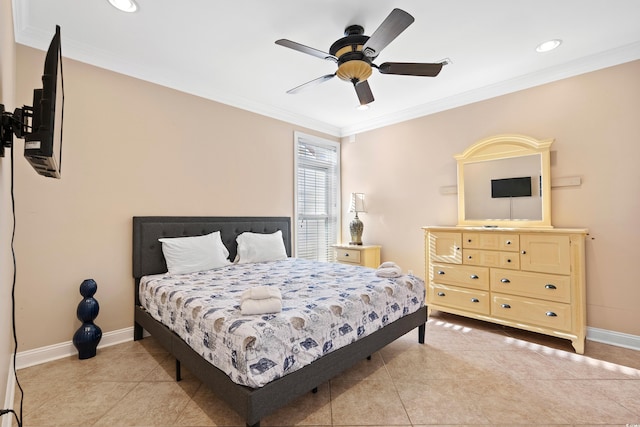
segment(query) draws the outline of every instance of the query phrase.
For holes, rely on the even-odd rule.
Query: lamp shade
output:
[[[365,207],[365,194],[363,193],[351,193],[351,198],[349,212],[366,212]]]

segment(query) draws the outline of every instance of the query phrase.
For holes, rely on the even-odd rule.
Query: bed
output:
[[[228,373],[213,364],[174,330],[152,316],[152,312],[144,308],[139,293],[140,285],[150,281],[149,276],[160,278],[168,269],[159,239],[192,236],[201,236],[218,231],[232,261],[237,251],[236,237],[245,232],[271,234],[280,230],[286,254],[291,256],[291,220],[287,217],[184,217],[147,216],[133,218],[133,274],[135,279],[134,340],[141,340],[145,330],[176,358],[176,379],[180,380],[180,368],[184,366],[246,420],[247,426],[258,427],[261,419],[303,394],[313,390],[333,377],[413,329],[418,328],[418,342],[424,343],[425,324],[427,319],[427,309],[421,301],[417,310],[403,315],[371,333],[348,344],[326,353],[309,364],[261,384],[252,386],[240,384],[232,379]],[[292,264],[297,260],[291,259],[280,262]]]

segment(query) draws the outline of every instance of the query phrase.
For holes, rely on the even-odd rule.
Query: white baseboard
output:
[[[18,370],[24,368],[75,355],[77,355],[77,350],[71,341],[16,353],[16,365]],[[102,348],[133,340],[133,326],[119,330],[105,333],[102,337],[98,348]],[[16,383],[13,366],[13,357],[11,357],[8,373],[5,400],[3,408],[10,409],[14,409],[14,404]],[[1,427],[11,427],[14,419],[13,414],[6,414],[2,419]]]
[[[77,355],[77,350],[71,341],[52,345],[22,352],[18,352],[16,356],[16,363],[17,369],[21,369],[59,359],[70,356]],[[133,340],[133,327],[122,329],[105,333],[102,336],[98,348],[106,347]]]
[[[640,336],[628,334],[591,327],[587,327],[587,339],[592,341],[599,342],[616,346],[640,351]]]
[[[17,369],[21,369],[59,359],[65,357],[76,355],[77,351],[72,342],[72,340],[67,342],[61,343],[26,351],[20,352],[16,355],[16,363]],[[591,327],[587,327],[587,339],[589,340],[640,351],[640,336],[633,335]],[[98,348],[106,347],[133,340],[133,327],[122,329],[105,333],[103,335]],[[11,378],[13,376],[11,368]]]
[[[71,341],[17,353],[16,358],[16,363],[17,369],[20,369],[44,363],[66,357],[76,355],[77,351]],[[589,340],[640,351],[640,336],[633,335],[596,328],[590,327],[587,330],[587,339]],[[133,326],[115,331],[104,333],[98,348],[106,347],[133,340]],[[10,364],[7,382],[6,396],[3,408],[13,408],[15,393],[15,379],[13,373],[13,358],[10,358]],[[2,420],[2,427],[11,427],[13,418],[6,415]]]
[[[11,357],[10,360],[8,372],[6,392],[5,395],[5,400],[4,404],[2,408],[10,409],[14,409],[14,404],[16,383],[14,374],[13,363],[13,357]],[[12,425],[14,418],[13,414],[5,414],[2,419],[1,427],[12,427]]]

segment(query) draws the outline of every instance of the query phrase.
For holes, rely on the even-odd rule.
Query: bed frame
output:
[[[347,346],[334,351],[306,366],[256,389],[236,384],[223,372],[204,359],[192,349],[176,334],[148,314],[140,304],[138,293],[140,278],[146,275],[164,273],[167,269],[158,239],[164,237],[179,237],[203,235],[215,231],[220,231],[224,242],[230,253],[230,259],[234,260],[237,248],[235,238],[242,232],[272,233],[281,229],[287,253],[291,257],[291,221],[289,217],[186,217],[147,216],[133,218],[133,274],[135,279],[134,340],[142,339],[144,329],[176,358],[176,379],[180,381],[180,367],[184,366],[246,420],[247,427],[259,427],[261,419],[300,396],[311,391],[361,360],[367,358],[380,349],[413,329],[418,328],[418,342],[424,343],[425,325],[427,318],[427,309],[423,306],[416,312],[398,319],[381,329]]]

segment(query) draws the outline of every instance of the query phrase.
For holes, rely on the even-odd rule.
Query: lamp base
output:
[[[355,218],[351,221],[349,226],[351,237],[350,245],[363,245],[362,241],[363,225],[362,221],[359,219],[356,212]]]

